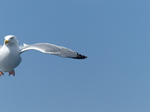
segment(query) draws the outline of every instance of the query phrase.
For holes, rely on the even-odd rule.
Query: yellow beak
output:
[[[10,42],[7,40],[4,41],[5,45],[6,44]]]

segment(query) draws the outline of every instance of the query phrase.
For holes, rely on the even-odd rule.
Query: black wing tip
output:
[[[88,57],[83,55],[82,55],[78,53],[77,52],[77,57],[71,57],[74,59],[84,59]]]

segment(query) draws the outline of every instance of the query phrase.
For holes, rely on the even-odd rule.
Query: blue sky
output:
[[[9,34],[16,35],[20,45],[24,43],[29,44],[44,42],[64,46],[88,56],[88,58],[84,60],[78,60],[63,58],[51,55],[44,54],[35,50],[28,51],[22,54],[22,63],[15,69],[16,73],[16,77],[9,76],[6,72],[4,76],[0,77],[0,102],[1,106],[0,111],[5,112],[85,112],[149,112],[150,94],[150,55],[149,51],[150,45],[150,6],[150,0],[38,0],[34,1],[20,0],[4,0],[0,2],[0,41],[3,45],[3,37]]]

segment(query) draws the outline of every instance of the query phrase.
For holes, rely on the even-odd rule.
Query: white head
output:
[[[18,41],[14,35],[8,35],[4,37],[4,43],[5,45],[9,45],[13,44],[14,45],[18,45]]]

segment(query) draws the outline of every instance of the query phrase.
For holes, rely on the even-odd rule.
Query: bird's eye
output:
[[[12,37],[9,39],[13,39],[13,37]]]

